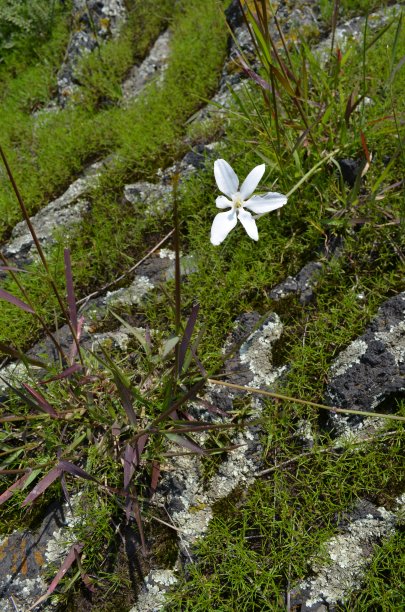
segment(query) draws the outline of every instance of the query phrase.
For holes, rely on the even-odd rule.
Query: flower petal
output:
[[[228,200],[229,199],[224,196],[218,196],[216,199],[216,205],[217,207],[222,209],[227,208],[232,206],[232,201]]]
[[[266,213],[274,210],[279,208],[283,206],[287,203],[287,196],[279,193],[273,192],[269,192],[262,196],[254,196],[248,200],[244,202],[244,206],[255,213],[260,214]]]
[[[233,211],[222,212],[224,213],[218,213],[214,219],[211,229],[211,243],[216,246],[220,244],[234,227],[237,223],[237,217],[236,212],[232,210]]]
[[[223,159],[215,160],[214,167],[214,173],[217,185],[220,191],[226,195],[230,197],[237,192],[239,184],[239,180],[237,176],[231,166]]]
[[[256,223],[250,212],[246,211],[242,208],[240,208],[238,217],[250,238],[257,241],[258,239],[258,232],[257,228]]]
[[[265,163],[255,167],[248,175],[242,185],[240,189],[241,196],[245,200],[250,197],[255,190],[263,175],[265,170]]]

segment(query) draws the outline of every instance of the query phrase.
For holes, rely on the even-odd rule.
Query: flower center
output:
[[[233,208],[236,210],[243,207],[244,201],[240,193],[241,192],[238,192],[234,194],[232,198],[233,204]]]

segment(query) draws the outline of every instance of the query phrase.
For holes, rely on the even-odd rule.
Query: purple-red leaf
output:
[[[64,252],[65,276],[66,280],[67,298],[70,321],[75,332],[77,335],[77,311],[73,280],[71,265],[70,249],[66,248],[65,247]]]
[[[149,434],[142,434],[138,439],[136,443],[135,452],[135,466],[139,466],[141,456],[149,436],[147,435]]]
[[[245,73],[261,87],[265,90],[270,90],[272,89],[270,84],[262,78],[250,68],[242,58],[241,56],[238,57],[241,66]]]
[[[125,450],[123,459],[124,475],[124,489],[127,490],[135,470],[134,461],[136,452],[134,448],[127,444]]]
[[[67,487],[65,476],[63,472],[61,474],[61,485],[65,498],[66,501],[72,514],[73,514],[73,509],[71,503],[70,496]]]
[[[49,404],[45,398],[38,392],[22,381],[22,385],[26,390],[36,401],[39,407],[45,412],[50,415],[54,417],[59,417],[53,406]]]
[[[75,465],[68,461],[64,460],[60,460],[58,464],[58,468],[62,471],[70,473],[71,475],[80,477],[94,482],[98,482],[96,479],[83,469]]]
[[[0,505],[4,503],[12,496],[14,491],[22,487],[29,476],[31,472],[28,472],[25,474],[11,485],[9,488],[0,495]]]
[[[0,289],[0,299],[2,299],[16,306],[22,310],[28,312],[35,315],[35,311],[27,304],[18,298],[14,296],[8,292],[2,289]]]
[[[76,555],[80,553],[83,548],[83,544],[79,543],[75,543],[70,549],[67,556],[63,562],[59,570],[49,586],[45,594],[40,597],[28,610],[32,610],[47,599],[54,591],[58,585],[72,565],[76,559]]]
[[[45,491],[54,481],[60,477],[61,473],[61,469],[57,466],[50,471],[32,490],[26,498],[22,501],[22,506],[25,506],[31,503]]]
[[[198,314],[200,306],[199,304],[195,304],[193,307],[185,328],[184,335],[179,348],[178,365],[178,371],[180,376],[182,370],[186,354],[187,349],[190,343],[191,339],[197,319]]]
[[[2,342],[0,342],[0,352],[10,356],[16,359],[20,359],[38,367],[47,368],[47,364],[40,360],[24,354],[19,350],[11,346],[9,346]]]
[[[54,381],[59,380],[66,378],[68,378],[74,374],[75,373],[82,370],[83,366],[79,364],[73,364],[73,365],[69,367],[61,373],[51,377],[45,380],[40,381],[40,384],[45,385],[49,383]]]
[[[153,494],[156,490],[160,475],[160,464],[158,461],[154,460],[152,463],[151,485],[151,490]]]
[[[28,271],[29,270],[22,269],[17,267],[9,266],[0,266],[0,271],[20,272],[27,273]]]
[[[133,494],[130,505],[128,506],[127,517],[131,512],[134,517],[136,521],[141,541],[142,549],[143,554],[146,555],[146,544],[141,515],[139,504],[134,494]]]
[[[132,398],[132,394],[130,390],[124,383],[121,378],[117,372],[113,372],[114,378],[115,383],[123,406],[128,418],[129,422],[134,425],[137,421],[135,412],[133,407]]]

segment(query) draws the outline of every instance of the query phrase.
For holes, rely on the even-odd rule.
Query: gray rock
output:
[[[376,410],[383,401],[405,391],[405,292],[386,301],[380,308],[376,316],[363,335],[350,344],[337,358],[330,368],[329,377],[326,394],[326,400],[331,405],[370,411]],[[352,427],[362,421],[361,417],[332,414],[329,420],[329,426],[339,433],[343,433],[347,427]]]
[[[58,569],[63,560],[70,545],[68,541],[70,530],[77,519],[65,505],[54,503],[50,507],[37,530],[16,531],[0,540],[0,599],[2,612],[13,612],[17,609],[21,612],[25,611],[46,591],[50,580],[46,574],[50,569],[52,563]],[[48,601],[44,608],[48,610],[55,608]]]
[[[335,31],[334,46],[335,49],[340,48],[343,52],[347,47],[351,41],[358,41],[362,40],[364,34],[365,20],[365,16],[359,16],[346,21],[338,26]],[[398,17],[401,12],[401,4],[396,4],[392,6],[385,6],[379,10],[369,14],[367,24],[368,31],[374,32],[379,29],[391,20],[396,14]],[[332,40],[332,33],[329,36],[323,39],[315,49],[316,52],[320,53],[322,58],[326,60],[329,56]]]
[[[65,59],[60,69],[57,77],[58,89],[58,99],[60,106],[64,107],[76,89],[75,69],[80,58],[86,53],[93,51],[102,41],[111,36],[115,36],[119,31],[121,23],[125,20],[126,12],[124,0],[73,0],[73,18],[75,25],[67,49]]]
[[[323,267],[322,263],[316,261],[312,261],[305,265],[295,277],[290,276],[284,281],[273,288],[270,292],[269,297],[275,300],[279,300],[290,294],[298,294],[300,303],[305,304],[309,303],[313,298],[318,276]]]
[[[71,184],[64,194],[41,209],[31,220],[41,246],[46,249],[53,245],[56,231],[62,229],[68,237],[68,231],[81,221],[82,217],[89,208],[89,203],[85,197],[86,192],[96,184],[104,162],[99,162],[89,167],[83,175]],[[21,221],[13,229],[11,239],[5,246],[3,250],[5,256],[11,261],[20,265],[26,265],[34,260],[37,256],[35,244],[25,221]]]
[[[134,66],[131,70],[128,77],[122,85],[122,90],[124,103],[128,103],[138,96],[146,84],[152,80],[156,82],[161,82],[168,62],[170,47],[170,32],[167,30],[159,36],[145,59],[140,66]]]

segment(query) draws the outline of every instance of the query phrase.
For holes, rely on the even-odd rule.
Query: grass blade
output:
[[[65,270],[66,286],[67,294],[68,310],[71,323],[74,330],[77,334],[78,327],[76,302],[73,281],[72,271],[71,266],[70,249],[66,248],[64,251],[64,260]]]
[[[80,553],[83,548],[83,544],[79,543],[75,543],[70,549],[68,553],[59,570],[49,586],[45,594],[40,597],[29,609],[29,611],[33,610],[39,605],[45,601],[54,591],[67,572],[73,564],[76,559],[76,555]]]
[[[178,372],[180,376],[182,370],[186,354],[187,349],[190,343],[193,332],[196,324],[200,306],[199,304],[194,304],[191,313],[187,322],[183,337],[179,349],[179,361],[178,365],[179,369]]]
[[[57,467],[63,472],[67,472],[74,476],[75,476],[98,483],[97,479],[92,476],[87,472],[83,469],[75,465],[68,461],[64,460],[60,460]]]
[[[39,407],[45,412],[51,416],[58,417],[58,414],[53,407],[41,394],[34,389],[25,383],[23,381],[21,384],[32,397],[36,400]]]
[[[188,436],[184,436],[176,433],[165,433],[164,434],[168,439],[172,441],[178,445],[186,448],[194,453],[201,455],[206,454],[206,451],[200,446],[192,440]]]
[[[31,503],[38,497],[56,480],[61,476],[61,470],[59,466],[56,466],[34,487],[27,497],[23,500],[22,505],[24,507]]]
[[[14,491],[19,489],[23,487],[24,484],[30,475],[30,472],[28,472],[25,474],[11,485],[9,488],[0,495],[0,505],[1,505],[6,502],[6,501],[12,497]]]
[[[14,296],[8,292],[2,289],[0,289],[0,299],[2,299],[19,308],[22,310],[27,312],[31,314],[35,314],[35,311],[27,304],[18,298]]]

